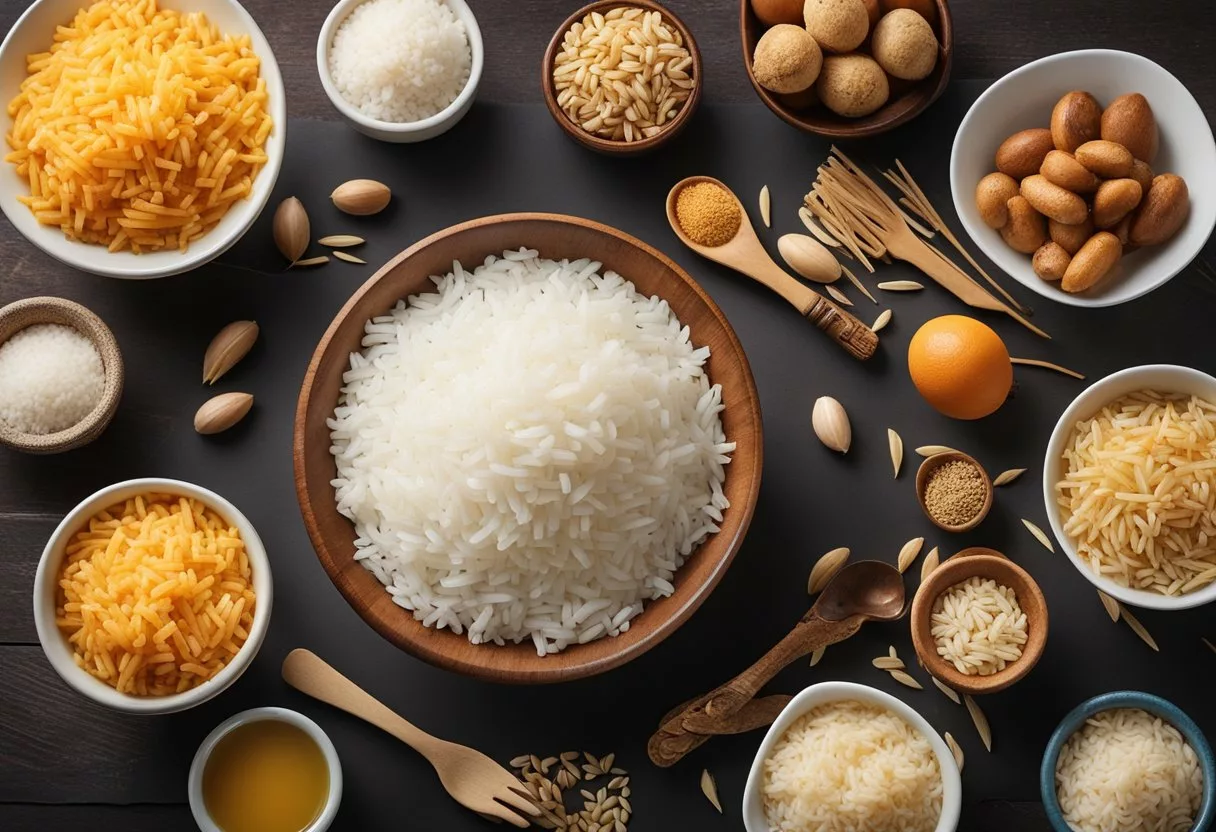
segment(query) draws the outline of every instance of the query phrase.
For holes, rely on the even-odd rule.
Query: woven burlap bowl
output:
[[[37,454],[54,454],[81,447],[95,440],[106,428],[116,412],[124,381],[124,366],[117,342],[110,330],[100,318],[78,303],[56,297],[34,297],[15,302],[0,309],[0,345],[27,327],[40,324],[55,324],[72,327],[90,340],[99,352],[102,362],[105,381],[101,397],[94,409],[78,423],[62,431],[49,434],[31,434],[15,430],[0,421],[0,444],[26,453]]]

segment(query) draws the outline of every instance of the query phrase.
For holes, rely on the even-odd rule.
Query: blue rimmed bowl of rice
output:
[[[477,20],[465,0],[340,0],[323,23],[317,42],[317,64],[321,82],[333,105],[356,130],[381,141],[404,143],[424,141],[446,132],[464,117],[473,103],[484,65],[484,48]]]
[[[1040,771],[1041,796],[1051,825],[1056,832],[1130,832],[1149,829],[1165,832],[1208,832],[1216,819],[1216,763],[1211,746],[1198,725],[1175,705],[1157,696],[1137,691],[1117,691],[1091,698],[1072,710],[1059,724],[1046,747]]]

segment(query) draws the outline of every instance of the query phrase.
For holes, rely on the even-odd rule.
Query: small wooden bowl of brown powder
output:
[[[916,479],[916,490],[919,503],[927,516],[940,529],[952,532],[964,532],[975,528],[988,515],[993,499],[993,487],[989,475],[975,459],[961,452],[951,451],[928,457],[920,466]]]

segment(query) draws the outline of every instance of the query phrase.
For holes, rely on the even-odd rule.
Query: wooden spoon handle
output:
[[[878,336],[857,318],[827,298],[817,295],[817,301],[803,314],[818,328],[826,333],[844,348],[850,355],[860,360],[867,360],[875,353],[878,343]]]
[[[423,732],[363,690],[310,651],[296,648],[285,659],[282,668],[283,679],[291,686],[312,697],[366,721],[395,737],[430,759],[430,752],[445,742]]]

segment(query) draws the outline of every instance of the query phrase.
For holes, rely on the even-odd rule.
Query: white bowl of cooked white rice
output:
[[[413,143],[433,138],[452,128],[471,108],[484,66],[484,46],[475,16],[464,0],[340,0],[324,21],[317,43],[317,64],[321,82],[333,105],[357,130],[375,139],[397,143]]]
[[[862,829],[889,832],[952,832],[957,829],[961,811],[962,786],[959,770],[945,741],[922,716],[899,699],[868,686],[844,682],[826,682],[807,687],[791,701],[766,733],[749,774],[742,805],[746,832],[851,832]]]

